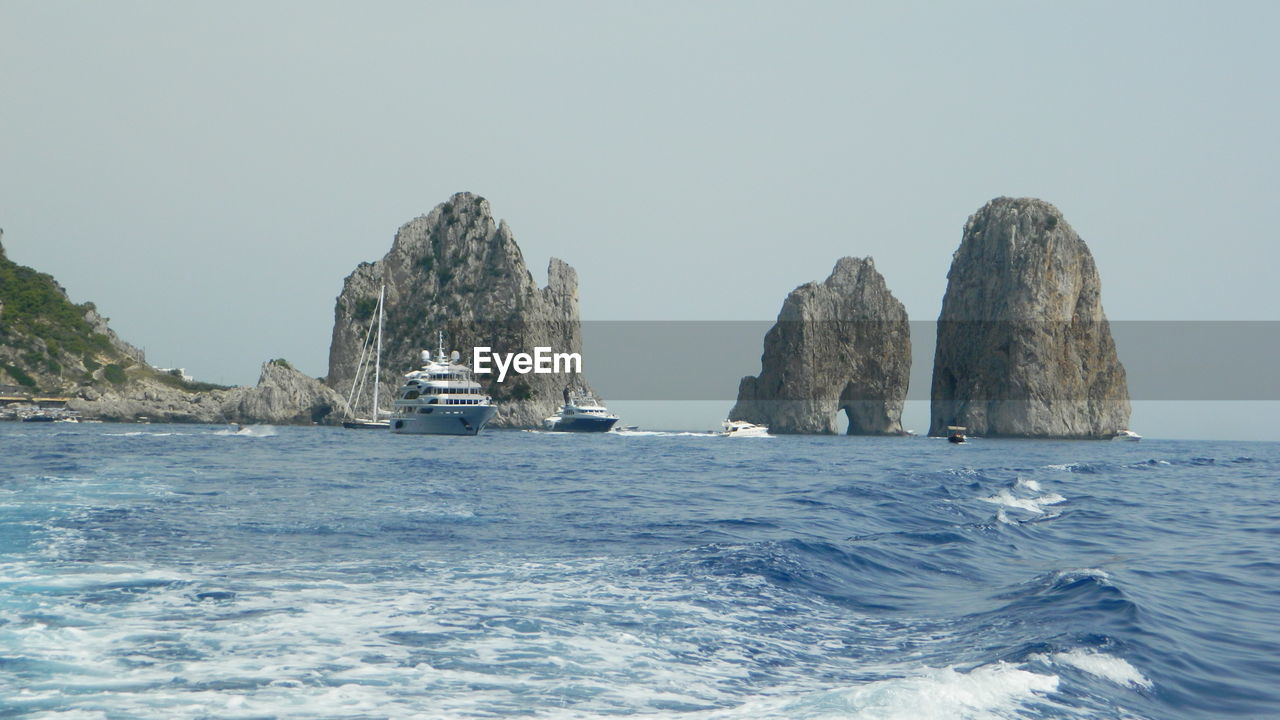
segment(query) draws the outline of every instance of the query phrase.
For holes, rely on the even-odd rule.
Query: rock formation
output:
[[[911,357],[909,321],[903,305],[892,295],[871,259],[845,258],[841,259],[825,282],[804,284],[788,295],[774,325],[765,336],[761,375],[744,377],[730,418],[766,425],[775,433],[836,433],[838,410],[847,412],[848,434],[867,435],[902,434],[901,415],[908,386]]]
[[[954,255],[938,327],[932,386],[931,435],[942,435],[949,425],[966,426],[970,435],[1060,438],[1106,438],[1126,428],[1130,412],[1125,371],[1119,360],[1102,306],[1099,276],[1088,248],[1053,205],[1039,200],[1002,198],[990,202],[967,220],[961,245]]]
[[[495,353],[532,352],[539,345],[558,353],[582,353],[576,271],[557,258],[550,261],[546,288],[536,286],[507,223],[495,224],[488,202],[477,195],[459,192],[427,214],[405,223],[397,232],[390,251],[378,262],[361,264],[345,279],[343,290],[337,298],[327,380],[329,386],[344,394],[350,391],[367,329],[377,320],[374,311],[381,286],[385,284],[382,398],[387,410],[399,376],[420,365],[420,350],[437,350],[437,331],[444,332],[447,349],[460,351],[469,364],[472,347],[489,346]],[[494,376],[477,377],[500,407],[492,425],[498,427],[540,427],[542,419],[558,411],[564,388],[569,385],[589,389],[581,374],[509,374],[501,384]]]
[[[257,386],[195,391],[183,389],[180,383],[167,384],[150,379],[140,378],[122,387],[84,388],[67,406],[85,417],[116,421],[133,421],[143,417],[153,422],[271,424],[332,424],[339,421],[345,410],[345,400],[321,382],[298,371],[283,360],[273,360],[263,364]]]
[[[117,337],[92,303],[72,304],[63,288],[50,276],[9,261],[0,245],[0,383],[23,395],[67,396],[67,407],[85,418],[131,422],[144,418],[158,422],[306,424],[338,422],[345,411],[345,401],[321,382],[303,375],[281,359],[265,363],[257,386],[229,388],[187,381],[177,375],[148,366],[141,351]]]
[[[115,376],[115,371],[136,364],[146,364],[142,351],[120,339],[110,328],[92,303],[76,304],[71,302],[64,288],[49,275],[11,262],[0,243],[0,384],[14,383],[30,392],[53,394],[72,392],[81,385],[104,381],[104,374]]]

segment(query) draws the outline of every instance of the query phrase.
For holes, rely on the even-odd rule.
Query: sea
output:
[[[632,432],[586,435],[490,430],[476,437],[420,437],[328,428],[6,423],[0,426],[0,717],[78,719],[157,718],[591,718],[595,719],[1280,718],[1280,443],[1165,441],[1095,442],[833,437],[725,438],[696,433]]]

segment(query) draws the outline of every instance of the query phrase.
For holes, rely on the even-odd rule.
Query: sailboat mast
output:
[[[367,357],[374,326],[370,325],[363,340],[361,354],[353,377],[352,386],[347,399],[347,416],[354,418],[357,403],[363,391],[362,381],[367,375]]]
[[[385,284],[381,286],[378,307],[378,324],[375,369],[375,381],[373,391],[373,402],[371,419],[376,422],[379,418],[379,405],[380,367],[380,361],[382,342],[383,318],[384,308],[385,288]]]

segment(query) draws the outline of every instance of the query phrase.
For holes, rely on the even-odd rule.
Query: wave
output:
[[[1050,662],[1067,665],[1122,686],[1151,689],[1154,684],[1124,659],[1115,657],[1105,653],[1077,648],[1066,652],[1055,653],[1046,659]]]
[[[903,677],[873,681],[861,685],[801,693],[796,695],[750,701],[732,709],[692,714],[700,720],[729,720],[735,718],[770,720],[846,719],[853,720],[951,720],[958,718],[977,720],[1021,717],[1026,710],[1049,703],[1048,695],[1058,690],[1059,678],[1054,675],[1043,675],[1003,662],[965,670],[955,667],[916,670]]]
[[[219,436],[251,437],[256,438],[273,437],[278,434],[276,429],[272,426],[260,425],[250,425],[236,429],[228,428],[215,431],[211,434]]]
[[[165,431],[129,431],[127,432],[117,432],[103,433],[102,436],[127,437],[161,437],[184,436],[196,435],[198,433],[187,432]]]
[[[1022,510],[1035,514],[1045,514],[1044,506],[1057,504],[1065,502],[1066,498],[1056,493],[1051,493],[1041,496],[1028,498],[1018,497],[1007,489],[1002,489],[996,495],[981,499],[985,502],[1002,505],[1006,507]]]

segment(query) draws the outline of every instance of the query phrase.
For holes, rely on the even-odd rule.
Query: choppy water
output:
[[[1201,718],[1280,717],[1280,445],[1259,443],[976,441],[960,448],[929,439],[812,438],[728,439],[684,435],[584,436],[492,431],[475,438],[419,438],[316,428],[267,428],[240,435],[204,426],[38,426],[0,425],[0,717],[97,718],[900,718]]]

